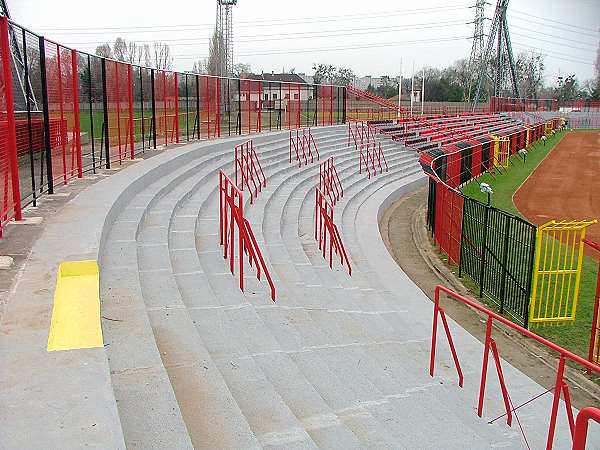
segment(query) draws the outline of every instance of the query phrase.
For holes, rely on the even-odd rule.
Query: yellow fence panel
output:
[[[508,136],[502,136],[490,135],[494,141],[494,165],[502,167],[507,168],[509,164],[510,150],[510,140]]]
[[[575,320],[583,260],[583,241],[588,226],[597,223],[597,220],[568,221],[559,221],[553,220],[538,227],[536,242],[536,258],[534,268],[531,298],[530,303],[530,323],[542,323],[571,321]]]

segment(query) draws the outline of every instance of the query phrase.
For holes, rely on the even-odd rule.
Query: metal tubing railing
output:
[[[257,155],[254,149],[252,139],[245,142],[234,147],[234,162],[235,184],[242,192],[247,185],[250,195],[250,203],[253,204],[255,198],[266,184],[266,178]]]
[[[551,450],[553,445],[559,402],[562,393],[565,404],[571,435],[573,435],[575,428],[568,386],[564,380],[565,362],[569,360],[580,365],[590,371],[600,374],[600,366],[596,365],[573,353],[494,312],[473,300],[463,296],[439,284],[435,289],[433,325],[429,369],[430,376],[434,376],[437,336],[438,316],[441,317],[459,379],[459,386],[463,386],[463,376],[458,357],[446,319],[444,310],[440,305],[440,293],[444,293],[471,308],[487,316],[485,341],[482,371],[477,412],[478,416],[482,416],[485,392],[488,358],[490,349],[492,350],[507,411],[507,422],[510,427],[512,414],[517,408],[509,408],[510,398],[501,371],[500,360],[495,341],[491,338],[493,322],[501,323],[526,337],[534,340],[548,349],[558,353],[559,359],[554,390],[554,394],[547,437],[546,449]]]
[[[572,450],[586,450],[587,433],[590,419],[600,424],[600,409],[592,407],[587,407],[582,409],[581,409],[577,416],[576,422]]]
[[[247,255],[250,265],[256,268],[257,277],[260,281],[263,272],[270,287],[271,299],[275,302],[276,294],[274,284],[249,222],[244,216],[243,207],[243,193],[225,173],[220,169],[219,174],[219,232],[220,244],[223,248],[223,257],[229,260],[230,273],[234,274],[235,247],[235,240],[237,234],[239,269],[239,289],[244,292],[244,255]]]
[[[319,248],[322,252],[322,256],[327,260],[327,245],[329,245],[329,266],[332,268],[334,253],[339,256],[341,265],[346,264],[350,277],[352,273],[352,268],[338,229],[333,220],[333,206],[326,198],[320,189],[316,186],[315,191],[315,238],[319,244]],[[329,243],[327,239],[329,235]]]

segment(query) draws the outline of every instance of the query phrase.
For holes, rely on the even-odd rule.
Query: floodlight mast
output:
[[[237,0],[217,0],[216,34],[217,58],[218,63],[217,71],[217,75],[222,76],[227,76],[232,74],[233,68],[233,29],[232,8],[237,4]]]

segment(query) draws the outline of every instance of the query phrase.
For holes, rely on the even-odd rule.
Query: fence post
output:
[[[188,73],[184,74],[185,80],[185,99],[186,119],[186,141],[189,141],[189,102],[188,77]]]
[[[346,110],[347,106],[347,89],[346,87],[342,87],[343,96],[342,115],[342,123],[345,124],[347,119],[347,114]]]
[[[45,52],[45,40],[42,35],[39,38],[40,60],[40,69],[43,106],[44,130],[44,135],[45,155],[48,184],[48,194],[53,194],[54,190],[53,175],[51,145],[50,124],[47,83]],[[42,186],[43,184],[43,177],[42,179]]]
[[[153,148],[155,149],[157,148],[156,127],[156,110],[155,87],[155,70],[151,68],[151,99],[152,119],[151,117],[152,130],[151,130],[153,142]]]
[[[195,75],[196,97],[196,118],[195,122],[196,132],[197,139],[200,140],[201,138],[201,124],[200,91],[200,79],[199,75]]]
[[[529,310],[531,297],[531,293],[533,274],[534,267],[535,251],[537,235],[537,228],[534,226],[531,227],[532,232],[530,252],[530,257],[528,274],[527,293],[529,297],[525,304],[524,319],[524,328],[528,329],[529,317]]]
[[[179,144],[179,88],[178,73],[173,71],[174,83],[174,88],[175,110],[174,128],[175,132],[175,142]],[[166,93],[165,96],[166,98]]]
[[[241,135],[243,134],[242,129],[242,120],[241,99],[241,81],[238,77],[238,134]]]
[[[15,220],[21,220],[22,218],[17,154],[16,129],[16,125],[14,111],[14,102],[13,93],[11,55],[9,44],[8,20],[5,16],[0,18],[1,46],[5,98],[7,118],[8,152],[11,174],[12,195],[14,204]]]
[[[88,85],[88,99],[90,115],[90,136],[92,160],[92,170],[95,175],[96,172],[95,152],[94,133],[93,107],[92,88],[91,62],[91,57],[88,53],[87,57]]]
[[[313,122],[315,127],[318,126],[318,91],[319,93],[318,85],[314,86],[313,84],[313,90],[315,97],[315,113],[314,120]]]
[[[106,168],[110,170],[110,161],[109,138],[109,133],[108,126],[109,128],[108,117],[108,109],[107,90],[106,67],[106,59],[102,57],[101,62],[101,68],[103,96],[103,110],[104,122],[103,126],[105,158],[106,158]]]
[[[479,297],[483,297],[484,275],[485,265],[486,259],[487,237],[489,219],[490,207],[489,205],[485,205],[485,214],[483,232],[482,253],[481,258],[479,283],[480,285]]]
[[[468,197],[464,196],[463,199],[463,209],[461,221],[461,238],[460,249],[459,264],[458,277],[461,278],[462,276],[462,272],[464,251],[464,245],[465,239],[463,238],[465,231],[465,214]]]
[[[132,67],[130,63],[127,66],[128,94],[128,102],[129,120],[128,118],[129,126],[130,155],[130,159],[134,159],[135,155],[134,134],[133,106],[133,88]]]
[[[505,295],[506,287],[507,276],[508,268],[507,270],[508,249],[509,237],[511,221],[508,216],[504,216],[505,220],[504,235],[504,240],[502,262],[502,274],[500,296],[500,313],[503,314],[504,310]]]
[[[25,29],[22,29],[22,43],[23,49],[24,71],[24,75],[26,90],[26,102],[27,112],[29,153],[30,161],[30,170],[32,190],[33,207],[37,206],[37,197],[35,179],[35,164],[33,148],[33,137],[31,111],[31,86],[29,82],[29,69],[28,64],[26,33]]]
[[[82,148],[81,150],[80,123],[79,96],[78,83],[79,79],[78,74],[78,56],[76,50],[72,49],[71,52],[72,80],[74,111],[74,134],[76,149],[76,156],[78,168],[78,178],[82,178]]]
[[[141,131],[142,139],[141,137],[142,145],[142,153],[146,152],[145,151],[145,127],[144,120],[145,122],[144,111],[144,102],[143,79],[143,71],[142,67],[138,67],[139,73],[140,86],[141,120]]]

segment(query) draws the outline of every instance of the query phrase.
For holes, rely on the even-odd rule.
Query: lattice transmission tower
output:
[[[484,35],[485,5],[488,4],[485,0],[476,0],[475,9],[474,30],[472,46],[471,52],[468,65],[469,81],[468,90],[465,92],[466,96],[466,100],[470,102],[473,94],[475,82],[477,81],[477,72],[482,60],[484,51]]]
[[[515,63],[506,16],[509,0],[498,0],[484,52],[477,70],[476,92],[473,101],[473,109],[478,104],[487,88],[489,88],[489,94],[498,97],[509,95],[516,98],[520,98],[519,85],[517,78]]]
[[[216,25],[218,65],[217,71],[217,75],[224,76],[232,75],[233,65],[233,29],[232,8],[237,4],[237,0],[217,0],[217,4]]]

